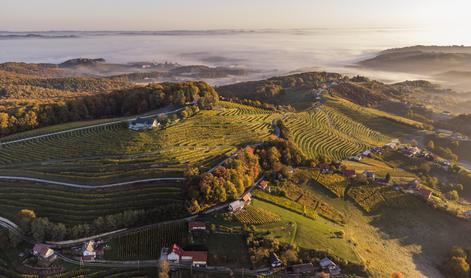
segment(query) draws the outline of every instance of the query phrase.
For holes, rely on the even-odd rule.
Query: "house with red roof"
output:
[[[190,232],[199,230],[202,231],[206,230],[206,226],[205,222],[199,221],[192,221],[188,222],[188,229]]]
[[[188,264],[194,267],[206,267],[207,265],[208,254],[207,251],[186,251],[181,248],[176,244],[172,244],[174,245],[170,249],[171,252],[167,255],[168,262],[178,264]]]

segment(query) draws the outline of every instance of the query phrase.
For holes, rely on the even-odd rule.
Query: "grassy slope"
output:
[[[322,218],[318,218],[315,220],[310,219],[298,214],[269,203],[259,200],[253,200],[253,206],[263,208],[273,212],[281,216],[283,220],[295,222],[297,227],[294,241],[298,246],[309,249],[323,250],[336,255],[347,260],[358,263],[359,259],[355,254],[350,244],[344,239],[333,238],[333,233],[342,230],[342,226],[333,223]],[[285,240],[291,237],[289,234],[279,238],[279,240]]]

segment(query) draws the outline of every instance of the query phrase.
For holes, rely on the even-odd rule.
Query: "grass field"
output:
[[[197,115],[167,129],[142,132],[131,131],[119,124],[77,131],[4,146],[0,153],[0,174],[21,175],[95,184],[143,178],[166,176],[181,176],[183,171],[189,166],[208,168],[223,159],[226,155],[235,151],[238,147],[267,138],[270,133],[272,116],[270,111],[237,104],[221,102],[222,108],[217,111],[203,111]]]
[[[265,202],[261,200],[255,199],[252,205],[256,207],[268,210],[281,216],[282,220],[296,223],[296,234],[293,241],[300,247],[314,250],[325,251],[352,262],[359,262],[359,258],[355,254],[349,242],[345,239],[337,238],[332,235],[344,228],[342,226],[321,218],[314,220],[305,217],[299,214],[270,203]],[[284,236],[279,235],[283,231],[277,231],[280,240],[288,240],[292,235],[288,234]],[[286,233],[293,232],[293,229],[285,229]]]
[[[308,158],[315,158],[321,156],[331,159],[335,159],[340,160],[364,150],[373,145],[381,145],[389,141],[389,138],[353,120],[339,111],[327,106],[322,106],[299,113],[293,113],[286,116],[283,121],[290,131],[294,141]]]
[[[175,243],[182,246],[188,236],[187,226],[185,220],[166,224],[161,224],[113,239],[109,242],[110,250],[105,250],[105,258],[111,260],[132,260],[159,259],[162,246],[163,247],[170,247]]]
[[[0,215],[12,219],[19,210],[26,208],[34,210],[39,217],[46,217],[55,222],[59,222],[67,224],[75,224],[88,223],[101,216],[118,213],[126,210],[149,209],[161,206],[170,205],[181,204],[183,214],[184,209],[182,188],[183,184],[176,182],[161,182],[147,183],[112,188],[92,190],[85,190],[65,188],[60,186],[46,186],[43,184],[34,184],[21,182],[9,183],[1,181],[0,184]]]

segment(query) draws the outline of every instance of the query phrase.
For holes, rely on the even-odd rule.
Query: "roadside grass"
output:
[[[353,251],[352,246],[346,239],[338,238],[334,236],[334,233],[343,230],[342,226],[322,218],[318,218],[315,220],[310,219],[286,209],[261,200],[255,199],[252,204],[253,206],[263,208],[271,211],[281,216],[284,221],[295,222],[297,227],[296,231],[295,242],[298,246],[303,248],[324,251],[330,254],[334,254],[338,257],[342,258],[351,262],[359,262],[360,260]],[[286,242],[288,243],[291,241],[289,232],[293,230],[286,230],[286,236],[279,236],[279,240],[290,240]],[[278,229],[277,233],[282,233]]]

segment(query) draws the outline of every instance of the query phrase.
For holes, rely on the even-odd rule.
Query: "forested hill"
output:
[[[211,107],[218,99],[218,95],[213,88],[204,82],[157,83],[146,86],[133,86],[125,85],[122,89],[110,90],[104,90],[100,92],[83,94],[57,89],[62,86],[69,86],[78,82],[85,82],[81,85],[74,86],[75,88],[87,86],[93,87],[100,86],[106,87],[110,84],[120,84],[104,80],[88,79],[52,79],[54,89],[29,85],[11,85],[13,89],[6,87],[0,94],[0,135],[7,135],[40,127],[69,122],[102,118],[107,118],[134,115],[160,108],[169,104],[182,105],[191,102],[197,102],[201,108]],[[30,97],[31,94],[47,96],[45,97]],[[42,80],[38,83],[50,84],[46,80]],[[20,90],[12,93],[11,90]],[[54,95],[54,97],[47,97],[49,95]]]

